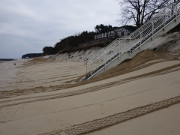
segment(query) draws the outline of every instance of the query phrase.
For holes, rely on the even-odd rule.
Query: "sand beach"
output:
[[[117,135],[121,134],[128,135],[137,135],[141,134],[152,135],[167,135],[171,134],[176,135],[180,135],[180,119],[179,115],[180,111],[180,57],[178,49],[179,45],[179,40],[175,44],[163,51],[157,49],[156,51],[148,50],[140,53],[131,60],[125,62],[85,82],[77,82],[86,72],[86,66],[83,59],[78,57],[83,52],[76,53],[71,59],[67,59],[64,53],[64,59],[60,59],[60,55],[49,60],[50,57],[43,57],[27,60],[16,60],[16,66],[13,61],[0,63],[0,135],[76,135],[80,134],[99,135]]]

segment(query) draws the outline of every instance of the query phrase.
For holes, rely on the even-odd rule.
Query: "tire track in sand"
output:
[[[82,89],[75,91],[66,92],[58,94],[47,95],[43,96],[38,96],[34,97],[24,98],[9,100],[0,101],[0,108],[10,106],[21,104],[34,102],[39,101],[49,100],[59,98],[63,98],[71,96],[74,96],[91,92],[93,92],[101,90],[115,86],[123,84],[131,81],[148,77],[157,76],[155,75],[160,75],[173,72],[178,71],[180,70],[180,64],[178,64],[158,70],[143,74],[127,78],[113,82],[108,83],[91,87],[89,88]]]
[[[91,121],[89,121],[85,123],[74,125],[63,130],[58,130],[48,133],[40,134],[43,135],[77,135],[89,133],[101,129],[118,124],[134,118],[142,116],[146,114],[160,110],[176,104],[180,103],[180,96],[176,96],[178,97],[175,97],[158,102],[143,106],[129,110],[125,112],[122,112],[112,115],[102,118]]]

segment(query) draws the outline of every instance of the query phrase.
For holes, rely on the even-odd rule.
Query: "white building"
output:
[[[117,28],[112,31],[110,31],[108,32],[95,35],[94,38],[96,40],[107,38],[112,38],[110,39],[116,38],[120,38],[124,36],[127,36],[131,33],[136,29],[134,26],[124,26]]]

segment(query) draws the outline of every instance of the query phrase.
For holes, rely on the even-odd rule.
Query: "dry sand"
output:
[[[4,98],[0,100],[1,105],[0,114],[0,134],[7,135],[31,135],[48,133],[55,134],[59,133],[68,134],[75,134],[79,132],[70,132],[71,127],[75,125],[80,125],[84,123],[92,121],[92,125],[98,129],[98,124],[93,121],[99,119],[105,120],[104,118],[142,106],[172,98],[180,95],[180,60],[172,60],[160,61],[162,60],[144,68],[130,72],[126,74],[97,82],[79,86],[76,87],[58,91],[41,93],[22,96],[11,98]],[[171,107],[176,108],[168,110],[169,114],[173,114],[168,119],[176,117],[176,121],[171,120],[171,125],[175,125],[177,126],[172,126],[167,129],[169,131],[173,131],[179,133],[180,131],[176,124],[180,125],[180,120],[176,111],[180,105],[176,105]],[[90,133],[93,134],[118,134],[121,130],[123,127],[122,134],[129,134],[123,126],[131,120],[130,120],[122,125],[120,124],[101,131]],[[159,112],[155,112],[154,117],[149,114],[142,117],[147,118],[142,120],[141,117],[134,119],[135,122],[140,121],[141,124],[146,123],[151,118],[155,120],[160,115],[162,116],[160,120],[167,116],[167,113],[163,113]],[[134,127],[133,128],[133,122],[129,124],[132,131],[136,129],[136,134],[147,134],[147,129],[143,131]],[[169,134],[169,132],[161,131],[165,128],[161,128],[157,132],[154,130],[150,132],[153,134],[164,133]],[[155,129],[150,124],[148,129]],[[83,130],[83,131],[89,127],[84,126]],[[120,130],[115,131],[116,127]],[[162,124],[162,126],[167,126]]]
[[[0,63],[0,135],[68,135],[84,134],[97,135],[101,134],[106,135],[116,135],[123,134],[128,135],[135,134],[133,135],[148,134],[167,135],[171,134],[176,135],[180,135],[180,119],[179,115],[180,111],[180,61],[179,52],[176,50],[179,46],[177,40],[176,45],[171,44],[170,49],[177,48],[172,52],[165,52],[168,50],[166,46],[163,52],[147,50],[139,54],[132,60],[127,61],[116,67],[103,73],[92,79],[84,82],[76,83],[86,72],[86,68],[83,62],[79,57],[80,52],[74,53],[77,57],[70,60],[64,60],[59,58],[60,56],[43,57],[30,60],[17,60],[15,67],[13,62],[6,62]],[[65,58],[69,54],[63,54]],[[156,45],[157,50],[159,50]],[[88,54],[89,52],[84,52]]]
[[[81,75],[85,74],[86,70],[85,66],[83,62],[63,61],[54,61],[48,62],[46,59],[42,58],[38,58],[25,62],[25,60],[21,60],[15,61],[16,62],[16,66],[14,66],[14,62],[9,62],[0,63],[0,98],[5,98],[10,97],[27,94],[43,92],[44,91],[48,91],[57,90],[58,85],[60,87],[63,85],[70,84],[74,84],[73,80],[77,79]]]
[[[166,109],[165,109],[148,114],[135,119],[130,120],[120,124],[95,132],[88,134],[91,135],[118,135],[122,134],[127,135],[138,135],[142,134],[151,135],[179,135],[180,133],[179,126],[180,122],[180,118],[178,116],[180,113],[180,104],[176,105],[175,105]]]

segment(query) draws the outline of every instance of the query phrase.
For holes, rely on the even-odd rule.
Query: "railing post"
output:
[[[105,65],[105,71],[106,69],[107,63],[106,63],[108,59],[109,58],[106,58]]]
[[[175,15],[177,19],[178,12],[177,3],[175,6]]]
[[[152,25],[152,31],[151,32],[155,31],[154,30],[154,20],[153,18],[151,23]]]
[[[87,62],[87,58],[85,62],[86,66],[86,75],[87,73],[87,65],[88,67]]]
[[[164,11],[165,14],[163,16],[163,23],[166,22],[166,21],[168,17],[168,14],[167,16],[168,12],[167,14],[165,10]]]
[[[140,46],[141,44],[142,32],[140,30],[139,34],[140,32],[140,41],[139,39],[140,42]]]

